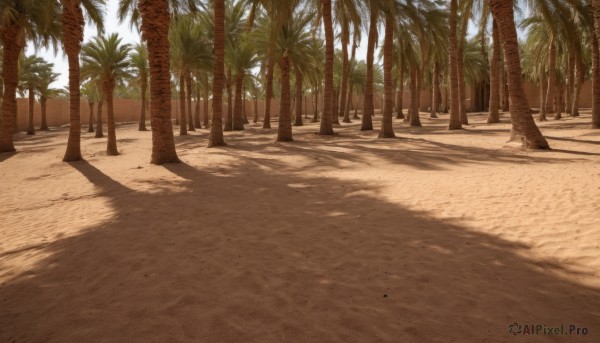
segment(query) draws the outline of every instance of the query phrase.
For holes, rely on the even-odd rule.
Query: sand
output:
[[[506,117],[497,125],[485,125],[486,114],[471,114],[471,126],[459,132],[446,131],[447,115],[432,121],[422,114],[423,128],[411,128],[396,120],[397,139],[377,140],[377,132],[359,132],[359,121],[337,128],[338,137],[317,137],[317,123],[294,129],[295,143],[275,143],[276,129],[264,130],[254,123],[243,132],[226,133],[227,148],[206,149],[208,133],[205,129],[175,139],[182,164],[161,166],[149,165],[151,132],[138,132],[135,124],[118,125],[120,157],[105,156],[105,140],[83,132],[82,149],[86,162],[61,163],[68,131],[64,127],[32,136],[17,135],[17,154],[0,154],[0,342],[475,342],[600,341],[600,131],[589,129],[589,110],[581,117],[540,123],[554,151],[525,151],[508,140],[509,125]],[[514,337],[508,330],[510,323],[587,328],[588,335]]]

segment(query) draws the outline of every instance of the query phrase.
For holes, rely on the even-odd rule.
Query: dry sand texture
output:
[[[487,126],[485,114],[471,116],[472,125],[460,132],[446,131],[447,115],[437,120],[423,119],[423,129],[394,124],[399,139],[377,140],[377,132],[358,132],[359,122],[338,129],[337,137],[317,137],[315,123],[295,130],[296,143],[274,144],[276,130],[265,131],[251,124],[245,132],[226,133],[228,148],[207,149],[207,129],[176,138],[182,165],[150,166],[150,132],[137,132],[135,123],[117,127],[121,157],[105,156],[105,140],[83,132],[82,147],[86,162],[61,163],[68,130],[57,129],[30,137],[18,134],[16,154],[0,154],[0,342],[473,342],[600,341],[600,132],[588,129],[589,113],[581,117],[540,124],[554,151],[525,151],[507,142],[509,123]],[[589,329],[587,337],[545,336],[513,337],[507,330],[511,322],[548,325],[573,324]]]

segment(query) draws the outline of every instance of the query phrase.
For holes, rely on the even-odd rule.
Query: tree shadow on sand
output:
[[[330,178],[315,178],[275,159],[268,167],[261,166],[261,161],[241,154],[233,164],[222,166],[220,173],[183,164],[165,166],[179,181],[140,179],[135,182],[152,184],[152,194],[127,188],[86,161],[70,164],[89,180],[113,210],[112,220],[88,228],[77,236],[60,239],[37,250],[49,256],[29,270],[0,286],[0,342],[339,342],[506,341],[514,338],[508,331],[509,323],[588,326],[588,341],[597,340],[600,320],[600,291],[560,277],[558,273],[576,278],[580,273],[551,260],[536,260],[524,257],[528,246],[469,230],[451,221],[441,221],[424,214],[381,199],[375,184],[346,182]]]

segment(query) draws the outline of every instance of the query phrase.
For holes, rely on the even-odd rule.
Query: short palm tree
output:
[[[94,107],[95,103],[100,102],[100,93],[97,86],[95,82],[87,81],[82,84],[81,89],[81,94],[87,99],[89,108],[88,132],[94,132]]]
[[[133,82],[139,84],[140,89],[141,109],[140,118],[138,128],[139,131],[146,131],[146,111],[147,103],[148,81],[149,76],[148,53],[147,49],[144,43],[137,43],[132,49],[129,60],[133,74]]]
[[[129,66],[129,55],[130,48],[128,44],[122,44],[118,34],[112,34],[106,37],[102,36],[97,37],[82,47],[82,62],[83,60],[82,74],[86,77],[94,78],[101,82],[103,93],[105,97],[107,105],[107,126],[108,130],[107,155],[118,155],[113,104],[113,93],[117,83],[131,77],[128,70]]]
[[[171,66],[175,73],[179,81],[180,105],[180,135],[187,135],[188,125],[190,130],[195,130],[191,111],[191,107],[192,74],[197,71],[209,69],[212,65],[211,47],[204,38],[202,27],[198,25],[192,17],[188,16],[182,16],[172,23],[172,27],[169,33],[170,44]],[[186,109],[186,99],[188,104]]]
[[[27,134],[31,135],[35,134],[35,130],[33,121],[34,117],[35,91],[38,88],[42,70],[49,67],[51,70],[51,66],[43,59],[34,55],[25,57],[21,57],[19,61],[19,90],[21,94],[28,92],[28,121]]]
[[[41,110],[41,123],[40,130],[45,131],[49,129],[47,123],[47,101],[52,98],[64,95],[65,93],[62,89],[52,88],[50,85],[58,80],[59,74],[52,71],[53,67],[53,63],[49,63],[40,71],[39,76],[39,80],[36,91],[37,91],[39,98]]]

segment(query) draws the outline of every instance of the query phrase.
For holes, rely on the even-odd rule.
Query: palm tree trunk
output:
[[[209,128],[209,86],[210,88],[209,82],[208,73],[205,73],[204,82],[204,99],[203,106],[204,114],[203,118],[204,124],[204,128],[207,129]]]
[[[547,88],[546,90],[547,82],[546,74],[542,69],[539,89],[540,87],[540,108],[538,118],[539,121],[545,121],[547,120],[546,115],[546,102]]]
[[[492,56],[490,63],[490,90],[488,123],[499,123],[500,121],[499,115],[500,89],[500,73],[499,66],[501,55],[501,45],[497,23],[493,19],[493,26],[492,35],[493,39]]]
[[[404,113],[403,112],[403,106],[404,84],[404,78],[403,63],[402,58],[400,58],[399,67],[400,72],[399,79],[398,84],[399,82],[399,88],[397,96],[396,106],[397,110],[396,119],[404,119],[405,117]]]
[[[28,127],[26,133],[28,135],[34,135],[35,133],[34,122],[33,124],[34,117],[34,113],[35,97],[34,88],[31,86],[28,91],[29,95],[28,100]]]
[[[581,56],[577,56],[575,64],[576,68],[574,83],[575,88],[574,88],[572,105],[571,114],[574,118],[579,116],[579,111],[580,97],[581,87],[584,81],[585,74],[584,67]]]
[[[281,107],[280,111],[278,132],[277,141],[280,142],[286,142],[293,141],[292,133],[290,99],[291,95],[290,86],[290,68],[288,54],[287,56],[287,49],[283,54],[280,62],[281,76]]]
[[[459,103],[458,57],[457,44],[457,11],[458,9],[457,0],[451,0],[450,6],[449,29],[449,49],[450,87],[450,115],[449,130],[454,130],[462,128]]]
[[[138,7],[141,18],[141,29],[142,35],[148,46],[148,57],[150,69],[151,118],[152,138],[152,151],[151,164],[174,163],[179,162],[176,152],[171,117],[170,67],[168,34],[170,17],[168,0],[139,0]]]
[[[198,77],[196,79],[196,99],[195,108],[194,123],[196,128],[201,129],[202,125],[200,116],[201,92],[200,85],[200,81]]]
[[[140,119],[138,129],[140,131],[147,131],[146,124],[146,108],[147,102],[146,98],[147,86],[147,77],[146,73],[141,73],[140,77],[141,79],[141,108]]]
[[[96,129],[95,138],[102,138],[103,136],[103,132],[102,115],[104,99],[102,94],[101,98],[98,103],[97,108]]]
[[[311,122],[315,123],[319,121],[318,108],[318,97],[319,93],[318,88],[315,88],[314,93],[313,113],[313,118]]]
[[[350,84],[347,96],[347,103],[345,108],[343,122],[346,123],[350,123],[352,122],[350,118],[350,109],[352,102],[353,86],[354,85]]]
[[[510,107],[510,102],[509,97],[510,97],[509,93],[509,89],[507,75],[508,77],[508,73],[506,70],[502,72],[502,79],[503,99],[504,97],[503,104],[503,112],[508,112]]]
[[[89,108],[89,114],[88,127],[88,131],[89,133],[94,132],[94,123],[93,125],[94,117],[94,102],[88,102]],[[45,116],[44,112],[44,108],[42,108],[43,117],[43,121]]]
[[[271,119],[271,102],[273,95],[273,84],[274,62],[272,49],[270,49],[268,58],[267,63],[266,85],[265,94],[265,109],[263,121],[263,129],[270,129],[271,127],[270,123]]]
[[[214,56],[213,87],[212,91],[213,95],[213,108],[211,128],[208,147],[225,146],[223,135],[222,114],[222,100],[224,76],[224,23],[225,11],[224,0],[215,0],[214,5],[214,20],[215,24],[214,31]]]
[[[180,120],[180,133],[179,131],[180,136],[187,135],[187,125],[186,106],[185,83],[185,79],[184,72],[181,72],[179,79],[179,102],[180,116],[179,114]]]
[[[504,46],[505,65],[508,72],[508,77],[511,117],[514,132],[523,136],[522,140],[524,147],[531,148],[547,149],[550,147],[533,120],[523,87],[522,80],[522,71],[520,63],[519,49],[514,16],[513,2],[502,0],[490,0],[490,8],[494,18],[497,21],[499,30]]]
[[[420,77],[417,65],[410,68],[410,94],[411,98],[410,109],[410,126],[418,127],[422,126],[420,122],[419,112],[420,108],[420,83],[419,81]]]
[[[346,111],[346,103],[348,86],[349,72],[348,46],[349,42],[349,33],[348,22],[342,24],[341,42],[342,46],[342,73],[340,95],[339,110],[339,114],[336,114],[336,116],[343,117]]]
[[[377,39],[377,11],[372,0],[370,6],[370,25],[368,38],[367,57],[367,71],[362,118],[361,131],[369,130],[373,130],[372,118],[373,114],[373,68],[375,44]]]
[[[196,131],[194,125],[194,120],[192,110],[192,80],[191,73],[188,71],[186,74],[186,92],[187,104],[188,126],[188,130],[191,131]]]
[[[567,63],[568,63],[567,67],[568,73],[567,95],[566,108],[566,112],[572,117],[572,110],[573,96],[574,88],[575,80],[574,82],[575,76],[575,57],[572,51],[569,51],[569,57]]]
[[[84,19],[81,7],[80,0],[62,0],[63,10],[62,18],[63,32],[63,44],[68,58],[69,70],[70,117],[69,133],[66,152],[63,158],[64,162],[77,161],[82,159],[80,145],[81,126],[80,121],[80,73],[79,56],[81,49],[81,42],[83,41]]]
[[[254,118],[253,122],[256,123],[258,122],[258,97],[254,97]]]
[[[332,0],[322,0],[322,15],[325,34],[325,66],[324,75],[325,81],[323,101],[324,104],[319,133],[321,135],[334,135],[332,118],[333,116],[333,77],[334,55],[334,36],[331,11],[331,4]]]
[[[4,82],[4,88],[1,117],[0,126],[0,152],[11,152],[15,151],[13,140],[13,135],[14,123],[17,111],[16,94],[19,79],[18,64],[19,56],[23,48],[14,38],[18,35],[19,29],[17,25],[7,25],[2,32],[3,59],[2,60],[2,78]]]
[[[246,92],[247,94],[245,87],[242,87],[242,106],[243,122],[244,126],[246,124],[250,124],[250,123],[247,116],[247,111]]]
[[[460,120],[462,125],[468,125],[468,119],[466,105],[466,85],[464,71],[464,45],[466,44],[466,40],[464,36],[461,37],[461,42],[458,46],[457,61],[458,83],[459,87],[459,102]]]
[[[547,90],[546,101],[544,105],[548,113],[554,113],[555,110],[554,105],[555,101],[556,69],[556,56],[557,58],[556,43],[553,37],[550,46],[549,58],[548,71],[548,85]]]
[[[592,94],[593,98],[592,107],[592,119],[591,128],[600,128],[600,41],[598,33],[600,26],[600,2],[596,5],[593,6],[598,6],[598,10],[597,19],[595,16],[594,20],[597,21],[597,27],[595,31],[593,31],[592,38],[593,42],[592,43]],[[593,9],[596,11],[596,8]]]
[[[226,117],[224,128],[224,131],[233,131],[233,111],[232,100],[233,96],[232,91],[232,85],[231,87],[232,79],[231,70],[232,69],[228,68],[225,81],[225,86],[227,94],[227,100],[228,104],[227,108]]]
[[[439,98],[440,97],[439,88],[439,61],[435,60],[432,78],[432,90],[430,116],[430,118],[438,118],[437,114]]]
[[[563,107],[563,94],[564,88],[563,83],[559,80],[557,80],[556,89],[555,100],[556,98],[556,109],[554,117],[555,121],[561,119],[562,115]]]
[[[109,81],[104,83],[104,92],[106,96],[107,108],[107,129],[108,133],[107,146],[107,155],[112,156],[120,155],[117,149],[116,132],[116,125],[115,121],[113,103],[114,81]]]
[[[338,104],[339,106],[340,92],[340,88],[338,84],[338,88],[334,86],[333,98],[334,98],[333,102],[332,117],[332,123],[336,125],[340,125],[338,114],[339,109]]]
[[[296,85],[296,95],[297,101],[296,99],[295,121],[294,126],[303,126],[302,111],[303,113],[303,74],[299,68],[295,67]]]
[[[394,17],[390,14],[386,14],[385,19],[385,28],[383,52],[384,62],[384,99],[385,99],[382,117],[381,129],[379,134],[379,138],[394,138],[395,136],[393,129],[393,118],[394,96],[394,90],[392,77],[393,53],[393,46],[394,26],[395,22]]]
[[[49,129],[47,123],[47,98],[43,96],[40,97],[41,117],[41,123],[40,130],[44,131],[48,131]]]
[[[235,93],[235,99],[233,113],[233,130],[244,130],[243,119],[243,112],[242,91],[243,87],[244,75],[243,71],[238,73],[236,77],[235,88],[236,86]]]

